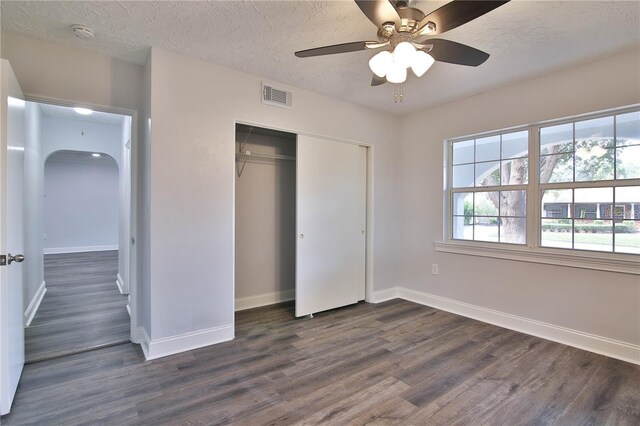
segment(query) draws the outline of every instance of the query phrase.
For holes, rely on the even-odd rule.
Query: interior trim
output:
[[[143,352],[146,360],[151,360],[219,343],[235,339],[233,324],[205,329],[173,336],[152,340],[143,327],[138,328],[138,335]]]
[[[615,254],[557,249],[533,249],[523,246],[504,245],[499,247],[495,245],[483,243],[469,243],[453,241],[434,242],[435,251],[439,252],[495,258],[507,260],[546,264],[569,267],[605,271],[636,275],[640,275],[640,260],[637,255]]]
[[[29,327],[38,310],[41,303],[47,290],[45,281],[43,280],[41,284],[35,294],[24,313],[25,319],[25,328]]]
[[[295,289],[291,289],[278,292],[269,293],[253,296],[244,297],[235,299],[235,311],[240,311],[274,304],[294,300],[295,298]]]
[[[498,326],[592,352],[631,363],[640,365],[640,345],[633,344],[556,325],[503,312],[427,293],[400,287],[393,288],[376,292],[376,303],[391,299],[390,295],[394,293],[399,298]]]
[[[102,245],[100,246],[92,246],[70,247],[48,248],[44,248],[44,254],[55,254],[78,253],[82,252],[105,251],[115,251],[119,250],[118,245]]]

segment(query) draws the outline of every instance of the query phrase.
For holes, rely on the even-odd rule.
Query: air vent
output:
[[[262,103],[274,106],[282,107],[292,109],[292,92],[282,89],[273,87],[273,86],[263,83],[262,86]]]

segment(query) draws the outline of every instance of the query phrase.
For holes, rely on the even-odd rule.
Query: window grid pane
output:
[[[526,244],[527,192],[523,187],[531,182],[540,185],[539,200],[540,239],[538,246],[612,253],[640,254],[640,186],[635,186],[640,177],[640,111],[587,118],[539,128],[534,155],[538,156],[538,171],[534,177],[528,176],[528,145],[530,129],[459,141],[467,146],[467,158],[472,145],[473,156],[465,169],[459,168],[453,179],[458,189],[451,194],[461,199],[455,206],[453,238],[480,241],[519,244]],[[454,141],[453,150],[462,158],[463,147],[456,147]],[[450,167],[463,165],[452,161]],[[466,192],[460,192],[465,187],[471,188]]]
[[[469,240],[518,244],[526,244],[526,190],[511,190],[509,191],[492,191],[456,192],[452,194],[452,238],[458,240]]]
[[[501,187],[508,188],[515,185],[526,185],[528,181],[528,153],[529,131],[518,131],[456,142],[452,143],[452,188],[457,188],[452,194],[452,239],[526,244],[526,190],[460,192],[462,188]]]

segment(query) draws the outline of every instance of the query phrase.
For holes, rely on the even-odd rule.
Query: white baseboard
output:
[[[45,281],[42,282],[31,301],[26,309],[24,314],[25,318],[25,328],[30,326],[31,323],[40,305],[47,290],[46,287]]]
[[[150,339],[146,330],[142,327],[137,327],[136,332],[136,336],[133,336],[132,341],[140,344],[144,354],[146,360],[149,360],[149,349]]]
[[[128,294],[128,292],[126,288],[123,280],[120,274],[118,273],[117,272],[116,280],[116,284],[121,295],[122,294]]]
[[[191,332],[169,337],[151,340],[146,332],[142,327],[138,329],[141,344],[146,360],[151,360],[183,352],[202,347],[233,340],[234,336],[234,324],[227,325]]]
[[[93,246],[71,247],[47,248],[44,249],[44,255],[50,254],[54,254],[77,253],[82,252],[105,251],[116,251],[119,249],[118,245],[105,245],[101,246]]]
[[[478,306],[423,292],[397,287],[396,291],[399,298],[435,308],[509,329],[603,355],[636,364],[640,364],[640,346],[552,324]]]
[[[270,293],[254,296],[239,298],[235,299],[235,310],[240,311],[257,307],[270,305],[286,301],[294,300],[295,296],[295,289],[278,292]]]
[[[391,287],[393,288],[373,292],[373,303],[379,303],[390,300],[394,299],[399,298],[399,287]]]

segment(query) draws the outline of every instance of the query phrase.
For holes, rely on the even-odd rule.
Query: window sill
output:
[[[636,275],[640,275],[640,256],[635,255],[582,252],[541,248],[533,249],[526,246],[502,245],[487,243],[470,243],[455,241],[442,241],[434,243],[435,251],[440,252],[486,257],[517,261],[555,265]]]

